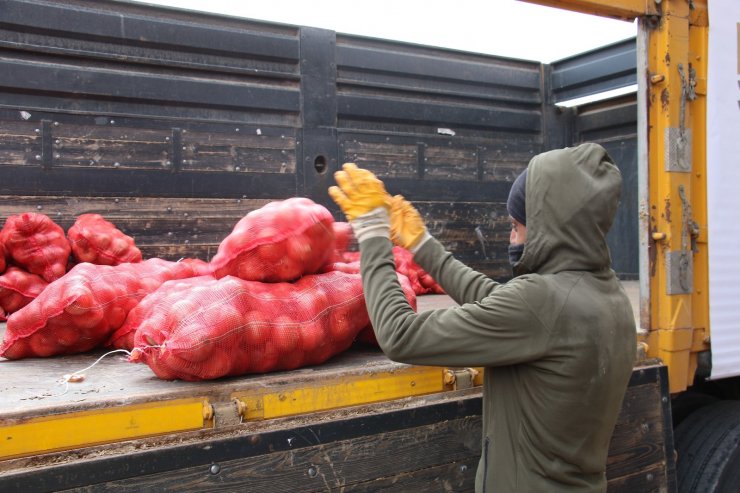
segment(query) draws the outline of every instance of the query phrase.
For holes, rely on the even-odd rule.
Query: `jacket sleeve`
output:
[[[419,314],[415,313],[407,302],[396,276],[391,243],[387,238],[371,238],[361,243],[361,268],[364,292],[368,310],[380,347],[391,360],[412,364],[447,366],[499,366],[531,361],[544,354],[550,334],[520,295],[520,286],[499,285],[491,294],[476,302],[463,304],[459,307],[429,311]]]
[[[491,293],[499,284],[483,274],[470,268],[459,261],[439,243],[433,236],[428,240],[414,256],[414,261],[434,279],[456,303],[461,304],[479,301]]]

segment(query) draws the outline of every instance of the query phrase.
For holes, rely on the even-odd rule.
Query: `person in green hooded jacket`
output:
[[[515,278],[500,284],[462,264],[429,234],[418,211],[401,196],[390,197],[381,181],[370,172],[347,163],[334,175],[338,185],[328,190],[352,226],[361,250],[361,271],[367,307],[380,347],[391,360],[410,364],[461,367],[484,367],[482,453],[476,476],[476,492],[602,492],[606,490],[606,460],[610,441],[635,359],[636,331],[633,312],[627,296],[613,270],[605,238],[616,213],[621,190],[621,174],[602,146],[590,142],[576,147],[549,151],[535,156],[512,186],[507,206],[513,221],[509,251]],[[416,262],[427,271],[460,306],[417,313],[410,307],[397,280],[392,251],[393,242],[412,251]]]

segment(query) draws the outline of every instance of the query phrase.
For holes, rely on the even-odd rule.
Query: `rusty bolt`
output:
[[[455,383],[456,379],[454,372],[450,370],[446,370],[444,373],[444,384],[447,385],[452,385]]]
[[[246,417],[248,409],[247,404],[239,399],[234,399],[235,404],[237,409],[237,414],[242,417]]]

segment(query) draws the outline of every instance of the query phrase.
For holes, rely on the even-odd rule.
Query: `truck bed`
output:
[[[111,354],[86,371],[83,382],[60,384],[61,376],[89,367],[106,352],[102,350],[82,355],[15,361],[1,360],[0,443],[0,491],[100,491],[258,490],[291,492],[342,489],[346,491],[425,491],[439,477],[455,491],[472,491],[480,449],[481,405],[480,376],[474,377],[465,369],[418,367],[389,361],[379,349],[357,346],[321,365],[292,371],[237,377],[204,382],[161,381],[146,365],[127,363],[125,354]],[[640,362],[635,368],[611,445],[608,464],[609,492],[664,490],[674,463],[665,367],[656,362]],[[431,295],[418,297],[418,311],[455,306],[453,301],[445,295]],[[636,296],[635,285],[627,285],[629,294]],[[635,423],[644,423],[640,433],[635,433]]]

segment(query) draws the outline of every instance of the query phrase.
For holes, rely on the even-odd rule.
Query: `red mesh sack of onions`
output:
[[[73,226],[69,228],[67,233],[73,256],[79,262],[87,262],[102,265],[115,265],[128,262],[133,263],[142,261],[142,253],[134,243],[133,238],[124,234],[113,224],[98,214],[83,214],[78,217]]]
[[[397,274],[398,279],[405,296],[410,305],[415,313],[417,310],[417,298],[410,281],[405,275],[398,273]],[[378,347],[378,343],[372,326],[370,325],[359,332],[356,340],[359,342]]]
[[[157,308],[143,320],[135,332],[135,346],[130,359],[147,363],[159,378],[197,381],[244,374],[294,369],[323,362],[349,348],[360,330],[369,324],[360,275],[331,272],[324,274],[308,275],[293,283],[267,283],[247,281],[230,276],[217,280],[205,278],[189,280],[193,284],[188,290],[179,291],[177,287],[166,285],[151,296],[163,295],[152,305]]]
[[[401,273],[408,277],[415,294],[444,294],[444,291],[435,280],[418,265],[414,261],[412,252],[400,246],[393,246],[393,253],[397,272]]]
[[[346,222],[335,222],[334,227],[335,241],[333,251],[326,263],[321,270],[323,272],[337,271],[349,273],[360,273],[360,252],[356,251],[348,251],[349,246],[355,241],[354,235],[350,224]]]
[[[4,243],[2,240],[2,236],[0,232],[0,273],[4,272],[6,268],[6,255],[7,255]]]
[[[66,273],[70,252],[70,246],[62,228],[45,215],[31,212],[9,217],[0,233],[0,242],[4,243],[8,255],[19,265],[29,272],[41,276],[45,281],[50,282],[60,278]]]
[[[214,276],[199,276],[189,278],[167,281],[154,291],[148,294],[129,312],[123,325],[111,335],[108,345],[118,349],[133,350],[135,343],[135,331],[142,325],[164,325],[166,318],[171,315],[167,312],[170,304],[185,297],[185,292],[195,287],[205,285],[207,280],[214,280]]]
[[[333,223],[334,239],[334,248],[326,263],[342,262],[346,262],[345,254],[347,253],[349,247],[355,240],[353,232],[349,223],[337,221]]]
[[[18,267],[14,266],[10,266],[0,277],[0,307],[7,316],[21,309],[41,294],[48,284],[42,277],[29,273]],[[3,321],[6,317],[0,317]]]
[[[318,272],[331,254],[334,240],[333,217],[326,208],[306,198],[293,198],[282,201],[272,202],[257,210],[250,212],[237,223],[233,230],[221,243],[216,254],[211,261],[213,272],[216,278],[232,275],[245,280],[271,282],[292,281],[304,275]]]
[[[325,264],[322,268],[322,272],[338,271],[340,272],[358,274],[360,273],[360,261],[358,260],[350,262],[338,261]]]
[[[64,277],[48,285],[42,293],[25,307],[8,317],[5,339],[0,347],[0,356],[10,359],[16,359],[78,353],[91,350],[107,340],[112,332],[122,325],[128,313],[147,294],[155,290],[164,282],[172,279],[192,277],[208,273],[208,263],[196,260],[173,262],[155,258],[139,263],[126,263],[115,266],[106,266],[87,263],[78,264]]]
[[[397,272],[407,277],[414,291],[417,295],[430,294],[444,294],[444,291],[436,281],[414,261],[412,252],[400,246],[394,246],[393,251],[394,259]],[[338,270],[344,270],[351,269],[354,262],[359,262],[360,256],[360,252],[346,252],[344,255],[346,265],[338,264],[333,267]]]

